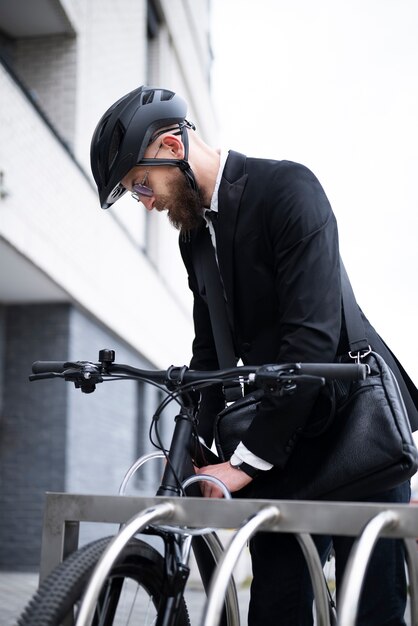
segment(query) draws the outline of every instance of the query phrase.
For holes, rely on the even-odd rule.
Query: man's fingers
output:
[[[223,493],[217,486],[212,484],[212,483],[205,481],[203,482],[202,483],[202,493],[204,497],[211,498],[219,498],[223,497]]]

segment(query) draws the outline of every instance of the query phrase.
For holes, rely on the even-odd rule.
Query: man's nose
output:
[[[155,196],[150,197],[144,196],[141,195],[141,199],[140,200],[145,207],[148,211],[152,211],[155,198],[153,197]]]

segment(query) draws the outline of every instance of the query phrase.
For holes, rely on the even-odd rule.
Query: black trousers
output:
[[[248,626],[311,626],[313,622],[313,592],[305,560],[298,542],[292,535],[277,533],[266,533],[260,532],[251,541],[250,546],[254,577],[252,582]],[[377,543],[368,568],[361,598],[357,622],[358,626],[404,626],[407,587],[405,571],[403,542],[399,540],[381,539]],[[314,540],[321,558],[324,563],[333,546],[335,552],[337,592],[354,539],[350,537],[336,537],[314,536]],[[396,488],[364,500],[370,502],[383,502],[406,503],[410,498],[410,487],[409,482]]]

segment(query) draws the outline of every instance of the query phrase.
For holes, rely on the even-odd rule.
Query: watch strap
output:
[[[258,469],[251,465],[242,461],[236,464],[232,464],[231,460],[230,462],[230,466],[234,468],[242,471],[252,478],[254,478],[258,475],[259,471]]]

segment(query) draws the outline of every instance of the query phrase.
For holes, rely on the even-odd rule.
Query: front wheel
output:
[[[96,608],[93,626],[127,625],[132,624],[148,626],[155,623],[158,607],[163,594],[164,572],[164,560],[160,553],[142,541],[133,538],[127,545],[111,571]],[[30,601],[18,621],[18,626],[65,626],[73,624],[86,585],[98,560],[112,539],[108,536],[85,546],[71,555],[48,576]],[[186,605],[183,599],[175,626],[189,626],[189,619]]]

